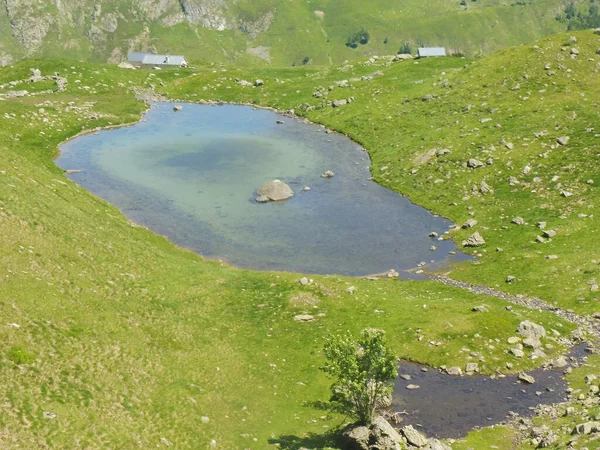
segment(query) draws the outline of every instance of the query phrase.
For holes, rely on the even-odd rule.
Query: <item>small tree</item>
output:
[[[367,329],[362,331],[360,339],[356,342],[350,333],[342,336],[333,335],[328,338],[324,346],[324,351],[327,361],[322,370],[336,379],[331,387],[332,395],[331,400],[341,411],[357,418],[359,423],[366,426],[371,425],[378,404],[386,397],[392,393],[392,381],[397,375],[397,362],[395,357],[386,345],[383,330]]]

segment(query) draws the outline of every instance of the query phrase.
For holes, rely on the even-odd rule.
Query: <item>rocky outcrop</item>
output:
[[[343,448],[350,450],[400,450],[404,448],[416,448],[428,450],[451,450],[450,447],[435,439],[429,440],[420,432],[410,425],[404,427],[399,431],[392,427],[388,421],[380,416],[375,418],[370,428],[364,426],[352,427],[346,430],[343,434],[345,442]]]

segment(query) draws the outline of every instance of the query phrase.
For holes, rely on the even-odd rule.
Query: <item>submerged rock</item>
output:
[[[271,201],[282,201],[291,198],[294,194],[293,190],[285,183],[279,180],[273,180],[262,185],[257,191],[260,197],[256,199],[258,202]]]

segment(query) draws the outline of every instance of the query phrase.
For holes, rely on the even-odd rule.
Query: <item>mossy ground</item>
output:
[[[583,314],[595,311],[595,298],[587,285],[599,268],[592,263],[597,222],[590,218],[598,192],[584,181],[598,175],[596,133],[587,131],[596,115],[598,38],[589,32],[577,34],[580,57],[571,60],[561,48],[569,36],[542,41],[536,51],[530,46],[509,50],[477,62],[455,58],[403,62],[387,67],[357,65],[338,68],[301,68],[245,71],[216,66],[164,72],[131,71],[68,61],[28,61],[0,72],[0,83],[28,77],[30,67],[39,67],[44,74],[58,71],[70,81],[65,93],[0,102],[0,256],[2,263],[0,286],[0,386],[0,444],[6,448],[146,448],[171,444],[178,448],[206,448],[214,438],[218,448],[319,447],[334,445],[332,432],[345,418],[315,408],[328,398],[328,381],[320,371],[322,340],[327,334],[376,326],[386,330],[391,347],[401,357],[436,366],[466,364],[469,360],[462,347],[476,348],[483,356],[480,366],[485,372],[503,371],[508,360],[517,370],[535,366],[535,361],[510,357],[506,341],[521,320],[530,319],[567,336],[574,327],[551,314],[519,308],[507,311],[505,302],[431,282],[358,280],[334,276],[316,277],[311,285],[302,288],[296,274],[241,271],[177,248],[165,239],[129,222],[118,210],[70,182],[52,161],[59,143],[85,129],[134,122],[145,108],[129,88],[153,86],[173,99],[243,101],[302,113],[303,105],[321,105],[312,95],[317,87],[382,70],[385,74],[370,81],[353,81],[354,88],[334,88],[329,99],[355,97],[355,102],[338,109],[327,107],[306,113],[307,117],[349,134],[370,150],[375,180],[458,222],[474,216],[488,244],[479,251],[478,263],[453,267],[452,276],[518,293],[533,294]],[[534,245],[535,221],[544,220],[559,233],[550,243]],[[449,148],[453,153],[417,167],[413,158],[433,148]],[[460,165],[470,157],[484,158],[493,157],[494,164],[471,172]],[[265,79],[263,88],[241,88],[234,78]],[[307,312],[325,313],[316,322],[295,323],[294,315]],[[495,194],[477,195],[470,188],[485,178]],[[573,196],[564,199],[548,179],[556,175]],[[566,148],[547,148],[565,133],[572,138]],[[320,301],[302,305],[293,299],[306,292]],[[530,224],[519,227],[509,222],[518,213]],[[515,172],[522,183],[509,189],[507,178]],[[487,304],[489,313],[473,313],[471,308]],[[550,78],[543,67],[550,62],[557,74]],[[516,144],[512,152],[499,144],[501,139]],[[526,176],[518,174],[528,162],[534,170]],[[513,285],[503,283],[509,273],[518,277]],[[543,129],[549,133],[542,141],[532,136]],[[350,284],[359,288],[353,296],[344,291]],[[492,122],[480,123],[496,107]],[[479,443],[486,432],[468,437]],[[549,358],[564,349],[556,343]],[[460,231],[453,236],[460,241],[468,232]],[[544,260],[546,254],[557,254],[558,260]],[[421,101],[426,94],[436,95],[432,101]]]

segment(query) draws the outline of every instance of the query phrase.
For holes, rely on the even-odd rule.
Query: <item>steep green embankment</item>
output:
[[[340,63],[373,54],[395,54],[407,41],[415,51],[418,45],[444,46],[453,51],[468,54],[488,53],[506,46],[527,42],[567,28],[567,24],[554,19],[572,2],[586,10],[590,0],[532,0],[513,2],[498,0],[461,1],[433,0],[377,0],[373,1],[347,0],[290,1],[262,0],[217,1],[213,0],[152,0],[120,1],[64,0],[51,4],[34,0],[4,0],[0,9],[0,66],[25,56],[64,57],[102,62],[120,62],[132,49],[185,54],[190,60],[208,62],[234,62],[238,64],[254,65],[271,63],[275,66]],[[368,41],[353,48],[346,46],[351,37],[362,30],[368,33]]]
[[[588,284],[600,267],[592,262],[597,221],[591,218],[598,188],[584,182],[598,176],[596,133],[585,131],[596,118],[599,37],[589,32],[577,34],[579,55],[571,60],[567,35],[529,46],[505,51],[474,63],[454,58],[397,63],[389,67],[358,65],[334,69],[302,68],[252,71],[214,67],[183,71],[131,71],[67,61],[28,61],[0,72],[0,84],[29,77],[29,67],[39,67],[44,75],[58,71],[69,80],[66,92],[0,101],[0,446],[4,448],[144,448],[171,445],[177,448],[205,448],[214,438],[217,448],[321,447],[331,442],[331,432],[344,418],[316,409],[312,402],[327,400],[328,382],[320,372],[322,338],[328,333],[374,326],[384,328],[396,354],[434,365],[463,365],[474,360],[463,348],[475,349],[483,372],[504,371],[508,361],[518,370],[541,362],[509,355],[507,339],[525,317],[567,336],[574,327],[553,315],[515,307],[509,312],[504,302],[430,282],[348,280],[341,277],[316,277],[313,284],[301,287],[298,275],[235,270],[182,250],[130,222],[113,207],[70,182],[52,162],[59,142],[83,129],[134,121],[144,108],[127,88],[165,85],[163,91],[177,98],[243,100],[288,109],[322,104],[312,93],[342,80],[383,70],[384,76],[349,82],[353,87],[332,89],[328,99],[355,98],[354,102],[336,109],[327,106],[307,113],[309,117],[345,131],[366,145],[373,156],[374,175],[380,182],[412,196],[414,200],[459,222],[473,216],[488,245],[480,251],[480,263],[453,268],[452,275],[522,293],[533,293],[583,313],[594,311],[595,295]],[[448,148],[452,152],[418,166],[413,158],[434,148]],[[558,235],[545,244],[534,244],[539,219]],[[241,88],[234,78],[264,78],[264,88]],[[491,165],[474,170],[461,166],[468,158],[493,159]],[[313,323],[294,322],[295,314],[325,313]],[[548,360],[562,350],[561,342],[546,339]],[[483,195],[472,191],[484,178],[494,192]],[[551,180],[554,175],[573,196],[564,198]],[[551,148],[563,134],[571,137],[567,146]],[[517,213],[530,224],[520,226],[509,223]],[[489,313],[474,313],[470,309],[486,303]],[[503,281],[510,273],[518,278],[512,285]],[[359,289],[353,296],[344,291],[352,284]],[[520,184],[508,187],[511,174]],[[544,130],[548,134],[538,139],[532,134]],[[499,142],[514,143],[512,152]],[[520,174],[527,163],[532,172]]]

